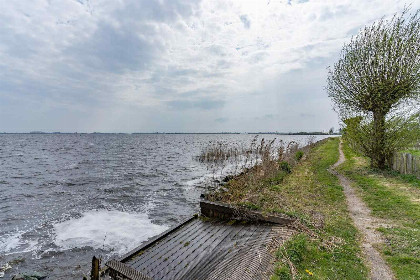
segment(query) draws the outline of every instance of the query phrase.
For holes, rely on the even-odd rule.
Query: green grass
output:
[[[250,202],[242,202],[237,204],[240,206],[242,206],[247,208],[251,210],[260,210],[260,207],[259,206],[254,204]]]
[[[295,267],[297,274],[295,279],[367,279],[367,270],[360,255],[361,253],[358,242],[359,235],[348,214],[344,194],[337,177],[330,174],[327,169],[338,160],[338,147],[339,139],[332,138],[325,141],[313,149],[308,155],[306,160],[302,161],[284,181],[271,190],[270,194],[275,191],[278,195],[272,194],[272,197],[277,198],[278,204],[274,210],[279,212],[290,213],[299,218],[315,235],[310,237],[304,233],[296,235],[283,246],[278,252],[278,263],[273,280],[286,279],[291,279],[291,266]]]
[[[396,172],[390,171],[382,171],[369,168],[369,161],[365,158],[357,154],[344,144],[343,148],[347,161],[340,166],[340,170],[349,178],[353,180],[355,188],[371,210],[373,215],[384,220],[390,227],[377,229],[385,236],[386,244],[380,249],[396,275],[397,279],[420,279],[420,206],[419,202],[420,192],[420,181],[413,176],[401,175]]]
[[[387,177],[388,178],[397,178],[401,180],[405,183],[409,183],[412,186],[416,188],[420,189],[420,181],[415,175],[407,174],[402,174],[396,171],[392,170],[387,170],[381,172],[383,176]]]
[[[401,151],[404,153],[409,153],[416,156],[420,156],[420,150],[414,149],[408,149],[410,150]]]

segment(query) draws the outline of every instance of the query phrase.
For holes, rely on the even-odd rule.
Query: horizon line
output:
[[[253,132],[231,132],[227,131],[223,132],[96,132],[98,131],[90,132],[65,132],[57,131],[53,132],[35,131],[28,132],[0,132],[0,134],[283,134],[288,135],[301,134],[318,135],[316,134],[327,135],[331,135],[327,132],[321,131],[310,131],[288,132],[269,131]],[[339,134],[334,132],[333,134]]]

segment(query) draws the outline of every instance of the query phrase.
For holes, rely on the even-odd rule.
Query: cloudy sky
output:
[[[406,1],[386,0],[371,1],[361,0],[177,0],[0,0],[0,131],[21,132],[36,130],[74,132],[154,132],[281,131],[328,130],[331,126],[338,127],[338,120],[324,89],[328,64],[332,65],[337,58],[343,45],[365,25],[403,9]],[[420,8],[420,0],[412,2],[413,8]]]

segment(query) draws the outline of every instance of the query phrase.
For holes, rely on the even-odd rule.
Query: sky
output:
[[[325,90],[327,70],[338,58],[343,45],[364,26],[384,17],[388,17],[404,9],[405,1],[387,0],[370,1],[362,0],[248,0],[55,0],[0,0],[0,132],[58,131],[67,132],[195,132],[328,131],[330,127],[339,128],[339,121]],[[420,0],[410,2],[413,8],[420,8]]]

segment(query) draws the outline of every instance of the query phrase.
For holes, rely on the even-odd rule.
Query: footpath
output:
[[[379,219],[375,218],[371,215],[370,210],[362,200],[358,197],[349,180],[344,176],[336,171],[335,168],[342,164],[345,160],[341,142],[340,141],[339,150],[340,155],[338,161],[333,166],[333,168],[329,171],[338,177],[346,197],[346,200],[350,216],[362,236],[361,244],[365,259],[366,265],[370,271],[370,278],[373,280],[390,280],[395,279],[392,272],[381,255],[375,247],[376,246],[385,242],[379,232],[375,230],[380,226],[385,226]]]

